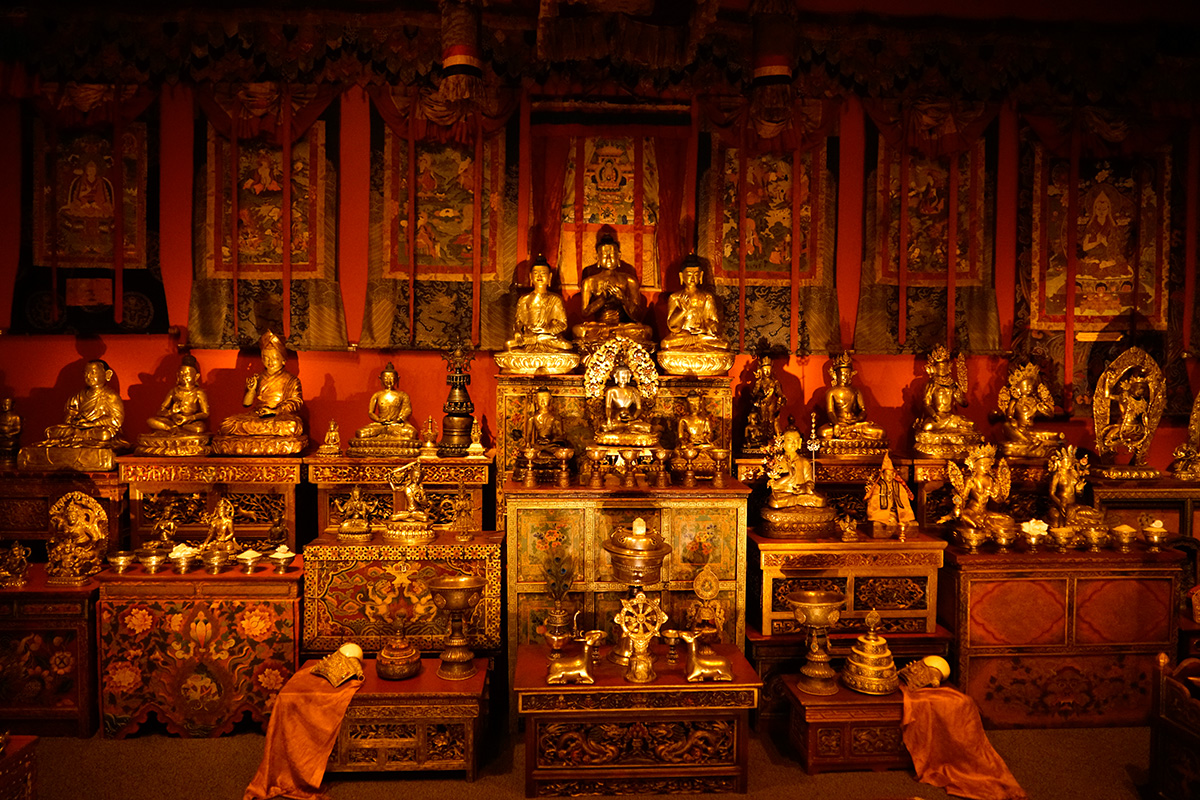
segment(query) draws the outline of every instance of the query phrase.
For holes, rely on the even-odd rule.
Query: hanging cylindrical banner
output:
[[[795,28],[786,4],[771,0],[760,0],[751,9],[753,24],[753,67],[751,89],[751,117],[759,121],[780,122],[791,115],[793,96],[792,88],[795,39]]]
[[[482,88],[483,62],[480,43],[481,23],[479,9],[472,4],[445,0],[441,3],[442,41],[442,81],[439,94],[448,102],[469,100],[479,97]]]

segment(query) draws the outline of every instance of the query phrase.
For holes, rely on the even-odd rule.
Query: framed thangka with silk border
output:
[[[634,267],[643,291],[662,288],[656,240],[659,211],[659,175],[653,137],[631,136],[576,136],[571,138],[563,188],[562,221],[557,262],[562,285],[578,287],[583,270],[596,261],[595,243],[601,228],[616,235],[620,247],[621,259]]]
[[[1171,187],[1172,157],[1170,146],[1140,157],[1083,158],[1079,159],[1074,264],[1068,262],[1068,236],[1071,169],[1069,157],[1057,157],[1034,139],[1027,150],[1029,206],[1028,232],[1029,244],[1028,279],[1019,283],[1018,319],[1027,318],[1027,333],[1014,339],[1014,348],[1028,353],[1037,363],[1054,365],[1054,374],[1045,376],[1055,390],[1064,384],[1068,329],[1073,333],[1071,390],[1072,412],[1090,416],[1091,390],[1107,361],[1130,345],[1128,333],[1135,327],[1146,341],[1138,341],[1161,363],[1169,388],[1177,383],[1180,396],[1187,396],[1186,376],[1164,362],[1163,336],[1170,338],[1172,216]],[[1186,413],[1186,406],[1168,402],[1168,413]],[[1074,287],[1072,307],[1068,308],[1068,284]]]
[[[157,258],[156,237],[150,234],[147,203],[149,139],[145,122],[130,122],[121,126],[120,148],[116,148],[111,124],[94,130],[68,126],[54,129],[39,118],[33,125],[32,236],[32,264],[21,267],[14,286],[13,330],[19,333],[77,333],[81,334],[165,332],[167,325],[165,298],[158,269],[147,269]],[[114,313],[113,302],[118,291],[121,295],[121,314]]]
[[[502,132],[483,138],[481,175],[477,175],[475,146],[428,140],[415,142],[415,172],[410,170],[409,141],[384,125],[382,153],[376,153],[372,161],[371,239],[368,290],[361,347],[387,347],[448,348],[459,338],[468,342],[472,334],[472,313],[491,304],[499,286],[498,267],[505,192],[505,137]],[[410,187],[410,174],[415,174],[415,186]]]
[[[951,290],[954,310],[954,349],[970,352],[991,351],[999,347],[999,327],[994,280],[994,176],[987,171],[986,140],[981,137],[960,154],[929,158],[912,151],[906,156],[878,135],[874,169],[867,180],[864,258],[854,344],[859,352],[927,352],[936,344],[946,344]],[[952,207],[951,194],[958,196],[956,207]]]
[[[288,179],[283,163],[283,147],[262,138],[238,139],[236,169],[230,140],[208,125],[205,172],[198,181],[197,246],[202,254],[195,265],[190,314],[190,339],[195,346],[230,347],[254,341],[266,330],[283,331],[284,227],[284,181]],[[345,348],[346,344],[345,322],[336,274],[336,176],[326,157],[325,121],[316,121],[291,147],[290,192],[290,297],[288,346],[299,349]],[[232,290],[235,281],[239,290],[235,301]],[[234,331],[234,310],[237,314],[237,336]]]
[[[744,351],[756,351],[766,347],[783,347],[798,354],[839,348],[838,309],[834,278],[836,189],[828,168],[827,148],[824,139],[817,146],[791,152],[754,154],[715,141],[709,179],[705,184],[699,252],[714,265],[714,280],[725,310],[726,336]]]

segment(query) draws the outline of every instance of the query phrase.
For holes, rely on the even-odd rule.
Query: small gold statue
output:
[[[1027,363],[1010,369],[1006,386],[1002,387],[998,396],[998,413],[1004,417],[1003,431],[1005,438],[1002,447],[1006,456],[1015,457],[1046,458],[1063,440],[1063,433],[1036,427],[1034,421],[1037,416],[1052,416],[1054,408],[1053,399],[1048,388],[1039,378],[1039,371],[1036,365]]]
[[[85,388],[73,395],[66,405],[64,422],[46,428],[45,440],[19,450],[18,465],[24,469],[69,468],[81,471],[107,471],[115,468],[114,454],[129,449],[129,443],[123,439],[121,429],[124,419],[124,404],[116,391],[109,387],[114,373],[103,360],[88,361],[84,368]]]
[[[29,548],[24,546],[18,541],[13,541],[7,550],[0,554],[0,588],[18,588],[25,585],[28,581],[27,571],[28,567],[28,558],[31,552]]]
[[[352,488],[350,495],[344,502],[340,503],[339,508],[342,519],[338,528],[338,541],[360,542],[369,541],[371,537],[370,528],[370,516],[373,508],[362,496],[361,487],[357,485]]]
[[[886,530],[901,528],[916,524],[916,519],[911,503],[914,495],[906,483],[897,475],[889,453],[885,453],[880,470],[867,484],[865,494],[867,522],[880,526]]]
[[[423,469],[421,460],[416,460],[394,469],[389,476],[389,483],[396,498],[394,512],[385,524],[384,539],[409,544],[427,543],[435,537],[429,526],[429,520],[431,505],[423,484]]]
[[[412,410],[409,395],[397,387],[398,373],[389,361],[379,375],[381,389],[375,392],[369,400],[367,412],[370,422],[357,430],[349,444],[347,454],[356,457],[397,457],[410,458],[417,455],[419,448],[415,427],[410,421]]]
[[[1081,506],[1077,499],[1086,487],[1089,464],[1087,456],[1077,457],[1074,445],[1063,445],[1050,456],[1047,464],[1049,491],[1051,501],[1050,516],[1050,526],[1062,527],[1074,524],[1078,511]]]
[[[926,371],[929,379],[924,389],[922,413],[915,425],[914,451],[930,457],[949,459],[962,458],[968,450],[981,442],[982,438],[972,421],[956,412],[955,407],[967,405],[967,371],[965,358],[961,353],[953,361],[945,347],[939,344],[935,346],[927,358]]]
[[[227,497],[220,497],[214,509],[206,518],[209,530],[199,549],[203,552],[213,549],[224,549],[231,558],[240,550],[239,546],[234,536],[234,526],[235,508],[233,502]]]
[[[323,442],[315,451],[315,455],[324,458],[333,458],[340,457],[342,453],[341,447],[340,430],[340,426],[336,419],[330,419],[328,425]]]
[[[22,429],[22,419],[13,409],[13,397],[0,398],[0,462],[16,462],[19,450],[19,440]]]
[[[726,374],[733,365],[733,357],[728,340],[723,335],[723,323],[718,300],[712,292],[703,287],[704,273],[700,259],[693,253],[685,257],[680,274],[681,288],[669,296],[667,306],[667,325],[670,333],[662,339],[658,359],[665,373],[676,375],[711,375]]]
[[[830,361],[827,371],[831,380],[831,386],[825,391],[824,404],[829,423],[818,428],[818,435],[824,440],[822,448],[827,457],[846,456],[876,455],[881,451],[887,451],[886,433],[883,428],[868,419],[862,392],[850,384],[855,373],[851,356],[847,353],[843,353]]]
[[[599,444],[649,446],[657,443],[657,438],[652,436],[650,423],[643,418],[643,406],[640,386],[630,385],[632,373],[628,366],[622,364],[615,367],[612,373],[613,385],[607,387],[604,394],[604,423],[596,438]]]
[[[81,492],[67,492],[55,502],[50,511],[52,530],[47,547],[48,561],[46,569],[47,583],[53,585],[81,585],[102,568],[107,548],[108,519],[105,510],[95,498]]]
[[[1005,514],[988,509],[990,501],[1003,504],[1007,501],[1011,486],[1011,473],[1007,460],[1002,457],[997,464],[995,446],[990,444],[980,444],[971,449],[965,460],[966,473],[954,462],[947,462],[947,471],[954,490],[953,511],[938,521],[951,523],[958,529],[970,529],[988,532],[1013,526],[1013,519]]]
[[[764,460],[765,472],[770,493],[762,515],[765,523],[764,535],[779,538],[811,538],[829,531],[836,511],[829,505],[826,497],[815,489],[815,466],[801,451],[803,440],[797,429],[790,428],[778,437]]]
[[[209,402],[207,394],[199,385],[200,374],[197,360],[190,354],[184,354],[177,372],[176,384],[164,398],[156,415],[146,421],[152,432],[139,436],[137,452],[143,455],[184,456],[204,456],[210,453],[210,434],[207,427],[209,415]]]
[[[587,631],[579,640],[583,646],[582,652],[572,657],[562,657],[548,661],[548,669],[547,684],[553,685],[576,684],[594,684],[594,678],[590,672],[594,661],[593,652],[608,635],[602,630]]]
[[[539,474],[554,473],[569,469],[569,461],[575,457],[575,449],[566,438],[564,421],[553,407],[551,390],[545,385],[536,388],[527,400],[526,407],[532,409],[526,419],[523,446],[519,449],[514,471],[514,480],[525,480],[528,485],[535,485]],[[569,481],[569,474],[564,477]]]
[[[301,383],[297,377],[284,369],[286,352],[283,341],[270,330],[260,337],[261,360],[264,370],[253,375],[247,380],[243,404],[249,411],[227,417],[223,420],[213,441],[214,452],[223,455],[287,455],[300,453],[308,442],[303,421],[297,414],[304,404]]]
[[[452,518],[446,529],[453,533],[456,541],[465,542],[471,541],[475,532],[481,528],[474,520],[474,502],[463,481],[460,478],[457,491],[452,503]]]
[[[1146,352],[1136,347],[1131,347],[1112,361],[1101,375],[1093,395],[1093,416],[1097,453],[1103,465],[1099,471],[1105,477],[1122,479],[1153,478],[1158,476],[1158,470],[1145,464],[1146,456],[1165,407],[1166,399],[1165,382],[1159,366]],[[1126,466],[1116,464],[1122,450],[1130,460]]]
[[[786,401],[781,384],[772,374],[772,364],[769,358],[765,355],[760,355],[754,369],[754,377],[750,391],[749,406],[744,434],[743,453],[756,454],[764,452],[778,434],[778,419],[780,412]]]
[[[565,374],[579,365],[579,356],[574,351],[574,345],[563,337],[567,324],[565,304],[560,294],[550,291],[554,272],[543,255],[538,254],[531,266],[529,275],[532,290],[518,300],[515,314],[513,336],[506,344],[506,351],[494,357],[503,372],[521,374]]]
[[[572,330],[584,353],[589,353],[605,341],[615,336],[622,336],[636,342],[650,352],[654,349],[650,328],[640,322],[645,312],[645,302],[634,270],[620,261],[620,245],[612,235],[601,234],[596,241],[597,262],[585,268],[582,274],[581,289],[582,315],[590,320],[576,325]]]
[[[701,682],[706,680],[723,681],[733,681],[732,662],[726,657],[718,655],[710,649],[703,652],[699,643],[702,634],[692,631],[679,631],[679,637],[687,644],[687,655],[684,671],[685,679],[689,682]]]

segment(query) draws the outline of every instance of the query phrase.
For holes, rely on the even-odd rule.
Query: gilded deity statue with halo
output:
[[[349,443],[347,452],[349,456],[378,457],[416,457],[420,446],[416,436],[416,429],[410,420],[412,409],[409,395],[397,386],[399,375],[389,361],[379,375],[381,388],[372,395],[368,402],[367,412],[370,422],[357,430],[354,437]]]
[[[260,337],[262,370],[247,379],[243,404],[249,410],[224,418],[213,440],[214,452],[224,455],[291,455],[300,453],[308,442],[303,421],[297,414],[304,404],[300,379],[285,369],[285,347],[283,341],[270,330]]]
[[[988,509],[990,503],[1003,504],[1007,502],[1011,487],[1011,473],[1007,460],[1002,457],[997,464],[995,446],[991,444],[979,444],[971,449],[965,459],[965,471],[952,461],[947,463],[947,471],[954,491],[952,512],[938,521],[948,523],[960,531],[965,529],[989,532],[1014,525],[1012,516]]]
[[[824,405],[828,423],[818,428],[818,435],[823,439],[822,450],[826,457],[876,455],[887,452],[886,433],[882,427],[868,419],[862,391],[852,385],[852,378],[856,373],[851,356],[847,353],[842,353],[830,361],[827,371],[831,379],[831,385],[825,392]]]
[[[62,423],[45,428],[45,440],[21,449],[18,456],[18,466],[23,469],[42,469],[69,468],[81,471],[107,471],[115,468],[115,455],[128,449],[130,444],[121,435],[125,412],[124,404],[118,393],[109,385],[115,375],[104,360],[91,360],[84,365],[84,388],[68,399]]]
[[[1000,389],[997,402],[999,414],[1004,416],[1002,449],[1006,456],[1015,457],[1046,458],[1063,440],[1063,434],[1038,427],[1035,423],[1036,416],[1049,416],[1053,414],[1054,404],[1049,390],[1039,378],[1039,371],[1036,365],[1028,362],[1010,369],[1006,385]]]
[[[530,266],[529,278],[532,289],[518,300],[514,316],[512,337],[507,341],[505,351],[494,356],[503,372],[519,374],[564,374],[575,368],[579,362],[579,356],[574,351],[574,345],[564,337],[567,326],[566,308],[562,296],[551,290],[553,270],[543,255],[539,254]]]
[[[926,366],[928,381],[923,391],[920,415],[915,424],[914,449],[919,454],[934,458],[955,459],[964,457],[968,450],[983,441],[971,420],[957,413],[956,408],[967,404],[967,370],[964,356],[960,354],[953,360],[944,345],[937,344],[927,357]]]
[[[701,260],[693,253],[685,257],[680,273],[681,288],[668,297],[666,324],[670,332],[661,340],[658,360],[665,373],[675,375],[713,375],[726,374],[733,364],[733,354],[722,330],[723,324],[719,302],[713,292],[703,286],[704,272]]]
[[[1097,453],[1101,464],[1093,468],[1105,477],[1115,479],[1146,479],[1158,477],[1159,471],[1146,463],[1147,454],[1166,405],[1166,385],[1161,369],[1148,353],[1137,347],[1130,347],[1111,361],[1101,375],[1093,392],[1092,409]],[[1117,462],[1127,460],[1124,465]]]
[[[210,413],[207,393],[199,385],[200,372],[197,360],[190,354],[185,354],[181,359],[177,372],[176,383],[163,400],[156,415],[147,420],[147,424],[153,431],[139,436],[137,453],[141,455],[202,456],[209,454],[211,436],[208,430],[207,421]]]

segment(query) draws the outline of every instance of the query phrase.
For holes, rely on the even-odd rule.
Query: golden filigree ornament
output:
[[[899,679],[903,681],[909,690],[940,687],[941,683],[949,678],[950,672],[950,664],[941,656],[931,655],[911,663],[900,669],[898,673]]]
[[[1166,400],[1165,381],[1158,365],[1146,352],[1136,347],[1130,347],[1111,362],[1100,376],[1094,391],[1092,404],[1097,453],[1101,463],[1093,469],[1104,477],[1118,479],[1148,479],[1159,476],[1158,470],[1145,464],[1146,456],[1165,407]],[[1128,455],[1129,463],[1124,465],[1116,463],[1122,452]]]
[[[337,687],[350,680],[361,680],[365,677],[362,664],[363,651],[356,643],[345,643],[336,651],[326,656],[310,669],[311,673],[328,681],[332,686]]]
[[[631,598],[621,600],[622,609],[614,615],[614,622],[622,631],[625,639],[629,641],[632,650],[624,677],[627,681],[635,683],[651,683],[657,678],[649,651],[649,641],[659,636],[661,626],[669,619],[655,599],[650,598],[643,592],[639,591]]]
[[[76,586],[85,584],[90,576],[100,571],[103,565],[108,543],[108,518],[106,512],[96,499],[81,492],[67,492],[50,508],[51,535],[47,545],[48,562],[46,568],[47,584]]]

